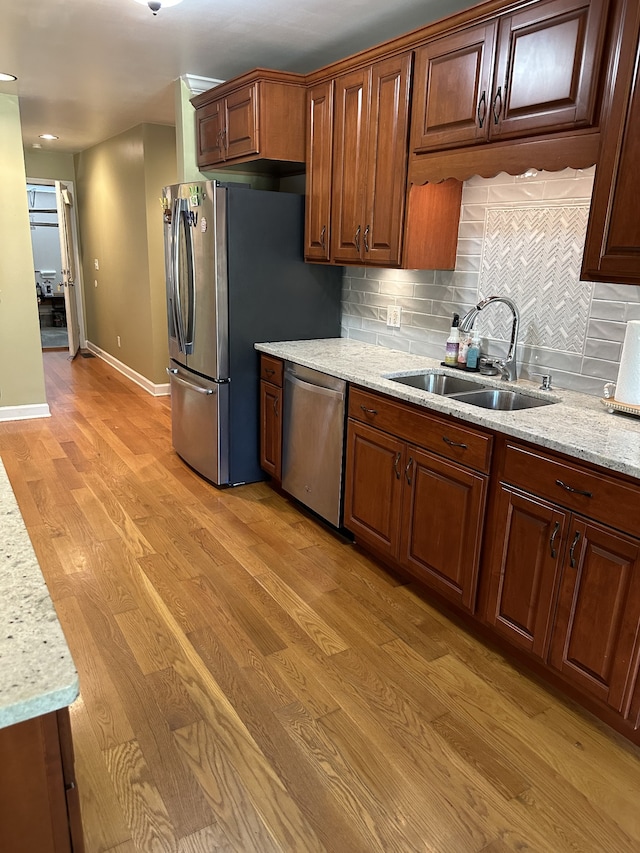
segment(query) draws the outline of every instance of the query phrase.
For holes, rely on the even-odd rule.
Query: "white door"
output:
[[[75,237],[75,218],[73,208],[73,198],[71,185],[67,183],[56,181],[56,192],[62,265],[62,284],[64,288],[65,306],[70,356],[74,358],[80,348],[79,295],[79,280],[77,274],[77,243]]]

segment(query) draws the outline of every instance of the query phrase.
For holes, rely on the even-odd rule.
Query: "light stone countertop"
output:
[[[466,373],[442,367],[440,361],[343,338],[303,341],[258,343],[255,348],[259,351],[331,374],[355,384],[450,415],[481,427],[486,427],[640,479],[640,418],[620,413],[609,414],[599,398],[563,389],[547,392],[541,391],[536,383],[519,379],[517,383],[507,383],[497,378]],[[492,411],[391,381],[389,377],[421,372],[427,369],[475,379],[483,384],[503,388],[515,388],[531,395],[556,400],[556,404],[515,411]]]
[[[79,689],[78,675],[4,467],[0,459],[0,517],[2,534],[0,544],[0,729],[70,705],[78,695]]]

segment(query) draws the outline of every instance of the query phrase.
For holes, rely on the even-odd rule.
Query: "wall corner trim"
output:
[[[0,407],[0,422],[22,420],[42,418],[51,416],[49,405],[45,403],[40,404],[36,404]]]
[[[152,396],[167,396],[170,392],[170,387],[169,383],[158,384],[154,383],[127,365],[123,363],[110,354],[88,340],[86,344],[87,349],[95,355],[103,360],[119,372],[128,378]]]

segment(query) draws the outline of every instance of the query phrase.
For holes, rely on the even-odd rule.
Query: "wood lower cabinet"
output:
[[[280,483],[282,475],[282,423],[283,401],[283,361],[263,354],[261,358],[260,379],[260,465],[263,470]]]
[[[638,675],[640,652],[640,541],[577,516],[570,523],[551,648],[550,662],[563,676],[628,719],[634,686]]]
[[[547,502],[504,485],[500,485],[492,527],[492,549],[488,563],[489,579],[489,603],[485,617],[496,632],[540,659],[546,659],[550,640],[554,598],[560,569],[567,519],[567,514]]]
[[[79,801],[74,772],[73,752],[68,708],[0,729],[0,850],[12,853],[84,853]]]
[[[335,82],[334,140],[331,240],[331,259],[338,263],[373,264],[379,266],[398,265],[401,260],[401,238],[403,230],[406,184],[407,147],[411,54],[403,54],[338,77]]]
[[[401,531],[400,564],[417,578],[466,610],[474,612],[487,485],[487,477],[408,444],[405,453],[404,468],[403,521]]]
[[[357,539],[467,611],[474,610],[488,476],[455,462],[455,455],[471,450],[472,458],[485,465],[483,434],[451,424],[447,420],[368,392],[351,388],[346,452],[344,525]],[[428,446],[442,447],[442,455],[409,442],[420,434]],[[470,443],[466,447],[456,430],[463,430]],[[383,429],[371,426],[362,420],[379,424]],[[471,444],[476,437],[480,440],[476,448]]]
[[[196,110],[196,128],[197,162],[200,169],[244,163],[258,159],[302,164],[305,159],[305,75],[257,69],[192,98],[192,102]],[[300,167],[291,165],[291,171],[300,171]]]
[[[607,0],[549,0],[525,5],[522,9],[461,30],[429,43],[417,51],[411,144],[414,153],[511,138],[589,127],[595,122],[597,88],[606,27]]]
[[[640,504],[640,490],[634,485],[509,441],[498,446],[498,475],[502,480],[495,488],[483,574],[485,578],[484,620],[500,635],[559,673],[564,681],[637,727],[640,711],[638,678],[640,669],[640,539],[634,536]],[[612,524],[627,526],[630,532],[613,528]],[[558,503],[547,499],[555,493]]]
[[[636,284],[640,284],[640,219],[637,215],[637,201],[640,194],[640,173],[637,166],[640,161],[640,4],[629,1],[619,3],[622,13],[618,21],[618,39],[606,91],[610,93],[602,128],[602,146],[596,171],[581,277],[590,280]]]

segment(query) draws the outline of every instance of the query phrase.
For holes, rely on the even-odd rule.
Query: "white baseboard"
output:
[[[169,383],[157,384],[152,382],[142,375],[117,359],[91,342],[87,340],[86,345],[87,349],[95,355],[103,360],[119,372],[128,378],[152,396],[165,396],[170,394],[170,387]]]
[[[51,416],[49,405],[45,403],[39,404],[11,406],[0,407],[0,422],[42,418]]]

